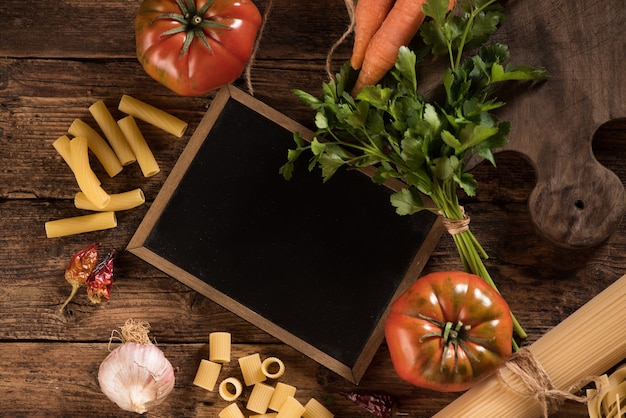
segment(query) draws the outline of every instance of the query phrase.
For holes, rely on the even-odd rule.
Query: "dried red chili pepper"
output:
[[[375,393],[361,394],[357,393],[339,392],[342,396],[367,410],[368,411],[375,416],[381,418],[391,418],[397,416],[396,407],[396,401],[391,395],[379,393]]]
[[[65,280],[72,285],[72,290],[69,296],[63,304],[60,309],[61,312],[73,298],[76,294],[79,288],[85,284],[89,276],[96,266],[98,261],[98,251],[99,243],[94,243],[82,249],[72,256],[65,270]]]
[[[98,264],[89,276],[86,282],[87,292],[89,300],[93,303],[100,303],[104,300],[109,300],[110,297],[113,279],[113,262],[115,254],[115,250],[112,250],[105,258],[102,262]]]

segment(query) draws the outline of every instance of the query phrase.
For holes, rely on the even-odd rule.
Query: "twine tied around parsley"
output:
[[[524,385],[525,390],[521,390],[514,388],[512,384],[507,381],[502,374],[502,369],[498,371],[498,377],[510,390],[523,396],[532,398],[539,402],[542,408],[543,416],[547,418],[551,412],[555,411],[564,401],[569,400],[581,403],[585,403],[594,398],[601,390],[602,382],[599,376],[593,376],[584,378],[566,390],[560,390],[555,387],[546,371],[529,348],[521,348],[519,351],[513,354],[503,367],[511,371],[513,375],[518,377]],[[594,395],[580,396],[574,394],[580,391],[583,387],[592,382],[594,382],[598,390]]]
[[[448,233],[453,236],[469,230],[470,218],[465,212],[463,207],[461,205],[460,209],[462,214],[462,219],[451,219],[444,216],[441,211],[438,211],[438,215],[441,216],[442,222]]]

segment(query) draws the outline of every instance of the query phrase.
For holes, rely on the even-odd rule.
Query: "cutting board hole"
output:
[[[583,200],[576,200],[575,205],[576,208],[580,210],[583,210],[585,208],[585,204]]]

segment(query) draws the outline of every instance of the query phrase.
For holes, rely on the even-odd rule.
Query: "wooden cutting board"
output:
[[[624,0],[551,1],[539,0],[515,0],[504,2],[507,19],[496,35],[497,39],[509,45],[512,65],[538,65],[546,67],[552,76],[547,82],[530,88],[526,85],[510,93],[511,97],[501,97],[508,103],[501,118],[512,122],[512,129],[507,149],[523,154],[531,163],[536,171],[537,183],[529,198],[529,208],[532,220],[541,234],[558,245],[575,248],[584,248],[599,244],[608,238],[617,228],[625,209],[625,194],[622,182],[616,175],[599,164],[593,155],[592,140],[597,128],[609,121],[626,116],[626,12]]]

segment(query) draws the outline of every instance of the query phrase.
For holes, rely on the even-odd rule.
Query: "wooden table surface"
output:
[[[397,398],[399,411],[411,417],[430,417],[459,395],[422,390],[401,381],[394,373],[385,344],[380,347],[360,385],[356,386],[124,250],[212,100],[213,94],[198,98],[178,97],[146,76],[134,55],[133,19],[140,0],[111,0],[96,3],[90,0],[41,0],[34,2],[3,0],[0,4],[0,175],[0,416],[22,417],[128,416],[102,394],[97,383],[98,366],[107,354],[110,334],[129,318],[149,321],[154,338],[176,369],[176,388],[166,401],[147,415],[158,417],[214,417],[227,404],[214,392],[207,392],[191,384],[201,358],[206,357],[209,332],[222,331],[233,333],[233,358],[256,352],[281,357],[288,370],[282,381],[298,387],[298,399],[304,402],[313,397],[327,404],[337,417],[362,417],[368,414],[338,394],[342,391],[388,392]],[[497,169],[482,163],[473,171],[479,183],[477,196],[462,201],[472,220],[471,228],[490,256],[486,263],[509,304],[529,335],[525,345],[533,342],[626,272],[626,226],[623,221],[607,241],[593,248],[573,250],[551,244],[534,229],[526,205],[536,177],[531,164],[512,152],[497,155]],[[77,188],[74,177],[51,145],[78,117],[95,126],[87,107],[101,99],[119,117],[116,107],[122,94],[129,94],[190,122],[188,133],[179,140],[150,127],[144,130],[162,170],[159,174],[146,180],[135,163],[111,180],[96,167],[106,191],[119,192],[141,186],[148,202],[139,208],[119,213],[116,229],[52,239],[45,238],[44,222],[85,213],[72,205]],[[274,0],[251,76],[255,97],[310,128],[313,114],[289,92],[294,87],[317,93],[326,77],[324,67],[327,50],[340,35],[349,21],[342,0],[300,2]],[[65,265],[74,252],[95,240],[120,252],[116,265],[116,278],[110,302],[93,306],[81,292],[61,315],[58,309],[71,290],[63,277]],[[617,120],[602,126],[592,144],[598,161],[626,181],[626,122]],[[461,268],[452,239],[443,235],[424,271]],[[586,417],[586,406],[567,401],[554,417]],[[335,54],[337,64],[349,58],[350,45],[341,45]],[[258,7],[264,11],[268,0],[258,0]],[[246,90],[243,79],[234,84]]]

